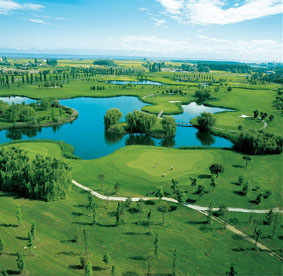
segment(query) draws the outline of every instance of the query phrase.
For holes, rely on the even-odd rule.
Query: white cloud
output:
[[[155,0],[158,2],[164,7],[166,11],[172,18],[184,23],[190,23],[202,25],[213,24],[217,24],[221,25],[240,22],[244,21],[282,13],[283,8],[283,4],[281,0],[246,0],[241,4],[237,3],[232,7],[224,9],[224,6],[226,2],[225,0]]]
[[[244,40],[234,41],[199,35],[197,41],[192,39],[176,40],[153,36],[125,36],[120,38],[120,49],[130,51],[146,52],[154,54],[162,54],[166,56],[176,56],[183,57],[188,56],[192,57],[193,56],[197,57],[205,55],[206,57],[213,56],[217,56],[222,59],[253,60],[257,60],[282,61],[282,53],[281,44],[279,41],[269,40]]]
[[[184,8],[184,4],[185,0],[157,0],[161,5],[165,7],[166,11],[170,13],[171,14],[180,14],[182,9]]]
[[[29,21],[33,23],[44,24],[50,24],[40,19],[28,19]]]
[[[44,6],[38,4],[26,3],[21,4],[12,0],[0,0],[0,14],[8,14],[11,12],[19,10],[30,10],[34,11],[42,9]]]
[[[157,26],[163,26],[168,22],[164,19],[160,19],[152,16],[153,17],[149,17],[155,22],[153,23]]]
[[[56,17],[58,18],[54,18],[59,21],[64,21],[68,19],[61,17]]]

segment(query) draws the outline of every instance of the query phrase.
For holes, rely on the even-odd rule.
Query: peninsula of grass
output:
[[[6,269],[9,274],[17,273],[16,254],[23,253],[25,263],[25,273],[36,275],[54,274],[59,275],[83,275],[80,258],[85,256],[85,243],[83,237],[83,228],[88,232],[88,257],[96,273],[109,275],[113,265],[118,275],[138,275],[147,273],[147,258],[154,254],[154,242],[157,232],[159,236],[158,260],[152,260],[151,273],[168,274],[172,273],[173,250],[177,249],[177,274],[182,275],[188,273],[194,275],[226,275],[232,262],[236,265],[238,272],[244,275],[276,275],[281,273],[281,262],[265,252],[255,250],[253,245],[226,229],[219,223],[208,224],[205,216],[188,208],[161,201],[142,203],[142,210],[135,202],[123,208],[122,222],[117,226],[115,215],[118,202],[108,202],[93,198],[96,205],[96,221],[93,225],[93,218],[89,214],[87,193],[74,186],[67,199],[54,202],[47,202],[27,199],[18,194],[0,192],[0,207],[1,213],[0,222],[1,238],[5,243],[4,252],[0,257],[0,269]],[[219,184],[212,193],[206,194],[204,198],[213,195],[216,200],[214,205],[222,204],[246,207],[240,196],[232,195],[237,186],[229,181],[237,172],[257,175],[259,181],[263,180],[261,189],[274,187],[272,196],[258,207],[263,208],[278,206],[279,202],[280,187],[277,183],[281,179],[278,156],[255,156],[246,169],[240,154],[223,150],[184,150],[137,146],[129,146],[101,159],[87,161],[64,159],[73,166],[73,178],[83,184],[106,194],[113,191],[113,184],[118,182],[121,186],[117,196],[143,195],[158,185],[163,185],[165,190],[169,189],[171,177],[175,177],[183,188],[191,190],[188,177],[195,174],[199,181],[207,181],[207,166],[213,162],[222,162],[226,170],[219,178]],[[45,141],[34,143],[19,143],[15,145],[28,151],[32,158],[38,153],[63,158],[61,149],[58,144]],[[249,225],[247,216],[229,213],[228,221],[250,234],[255,224]],[[36,226],[32,249],[27,248],[27,233],[30,229],[32,221]],[[280,228],[275,232],[274,241],[268,242],[263,238],[259,241],[265,243],[272,249],[278,249]],[[21,209],[22,217],[21,225],[17,227],[16,206]],[[165,215],[165,225],[162,224],[162,214],[159,210],[166,205],[169,211]],[[105,175],[102,192],[97,173]],[[107,265],[103,261],[103,255],[106,251],[111,259]],[[151,215],[152,226],[146,226],[149,211]],[[271,227],[265,227],[263,237],[271,231]],[[262,221],[262,217],[256,216],[255,221]],[[158,168],[154,168],[154,162],[159,162]],[[206,200],[201,200],[198,204],[206,204]],[[160,174],[166,172],[166,177],[162,178]],[[174,170],[169,169],[173,163]],[[143,220],[144,224],[136,223]],[[276,178],[270,179],[271,174]]]
[[[59,103],[53,104],[49,103],[50,99],[46,99],[44,105],[41,100],[36,103],[32,103],[28,105],[24,104],[13,104],[10,106],[4,102],[0,102],[0,130],[4,129],[27,128],[32,128],[47,127],[61,125],[74,121],[78,116],[78,112],[74,109],[64,106],[60,105]]]

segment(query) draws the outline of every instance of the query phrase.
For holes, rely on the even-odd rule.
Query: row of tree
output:
[[[58,200],[65,198],[68,192],[71,188],[71,167],[63,161],[53,157],[40,155],[36,155],[34,159],[31,159],[27,152],[17,147],[5,147],[0,150],[0,191],[19,192],[30,198],[41,199],[48,201]]]

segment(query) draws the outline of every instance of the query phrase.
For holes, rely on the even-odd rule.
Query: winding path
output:
[[[225,226],[229,230],[252,244],[256,247],[265,252],[279,261],[283,262],[283,257],[282,257],[264,245],[256,241],[251,237],[247,235],[233,226],[227,223],[221,219],[213,216],[210,218]],[[81,184],[74,180],[72,180],[72,183],[79,188],[89,192],[93,195],[103,200],[118,201],[125,201],[129,198],[125,197],[120,197],[106,196],[99,193]],[[270,210],[255,210],[227,207],[228,211],[235,212],[242,212],[246,213],[250,212],[257,213],[265,213]],[[183,205],[187,207],[197,211],[206,216],[208,216],[207,209],[209,208],[200,206],[188,204]],[[131,201],[139,201],[140,199],[147,200],[160,200],[156,197],[131,197]],[[172,198],[162,197],[162,200],[170,202],[178,203],[178,201]],[[281,212],[283,211],[277,208],[272,211],[283,213]],[[213,208],[213,211],[219,209],[217,208]]]
[[[106,196],[99,193],[81,184],[74,180],[72,180],[72,183],[79,188],[89,192],[93,195],[100,199],[104,200],[115,201],[125,201],[130,198],[128,197],[107,196]],[[227,207],[228,211],[232,212],[251,213],[266,213],[270,211],[271,209],[258,210],[250,209]],[[191,204],[184,204],[184,206],[197,211],[208,211],[209,209],[210,208]],[[136,202],[140,200],[140,199],[147,200],[159,200],[159,198],[157,197],[130,197],[132,202]],[[176,199],[171,198],[167,197],[162,197],[161,199],[168,202],[179,203]],[[278,208],[275,208],[271,210],[275,211],[273,212],[283,213],[283,210],[282,210]],[[212,211],[216,211],[220,208],[213,208]]]

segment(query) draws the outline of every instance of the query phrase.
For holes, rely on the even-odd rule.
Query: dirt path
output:
[[[251,243],[261,250],[280,261],[283,261],[282,257],[274,252],[264,245],[256,241],[233,226],[224,222],[224,221],[216,217],[212,216],[212,219],[223,225],[226,225],[226,228],[235,234],[241,237],[247,241]],[[74,180],[72,180],[72,183],[79,188],[89,192],[93,195],[103,200],[118,201],[125,201],[129,198],[125,197],[118,197],[106,196],[99,193],[81,184]],[[247,209],[237,208],[227,207],[228,211],[241,212],[245,212],[265,213],[270,210],[251,210]],[[188,204],[183,205],[187,207],[197,211],[206,216],[209,214],[205,211],[209,208],[205,207]],[[132,197],[131,200],[134,201],[139,201],[140,199],[147,200],[158,200],[158,197]],[[162,197],[162,200],[170,202],[178,203],[178,201],[172,198]],[[283,211],[278,209],[273,210],[281,213]],[[218,208],[213,208],[213,210],[218,210]]]
[[[213,216],[211,218],[219,223],[223,225],[226,225],[226,229],[230,230],[230,231],[246,240],[262,251],[266,252],[268,254],[273,257],[282,262],[283,261],[283,257],[282,257],[267,247],[261,243],[257,242],[251,237],[247,235],[233,226],[224,222],[223,220]],[[206,216],[208,216],[208,213],[203,211],[198,211],[201,213]]]
[[[81,184],[74,180],[72,180],[72,183],[79,188],[89,192],[93,195],[100,199],[104,200],[115,201],[126,201],[129,197],[106,196],[105,196]],[[270,209],[260,210],[247,209],[241,208],[227,207],[228,211],[232,212],[251,213],[266,213],[271,210]],[[197,211],[208,211],[208,207],[205,207],[196,205],[188,204],[184,204],[184,206]],[[140,200],[140,199],[147,200],[159,200],[159,198],[157,197],[130,197],[132,201],[136,202]],[[178,201],[172,198],[164,197],[162,197],[162,200],[169,202],[179,203],[178,202]],[[273,211],[276,212],[283,213],[283,210],[282,210],[278,208],[274,208]],[[213,211],[216,211],[220,208],[213,208]]]
[[[163,113],[163,111],[160,111],[159,115],[158,113],[158,117],[160,120]]]

